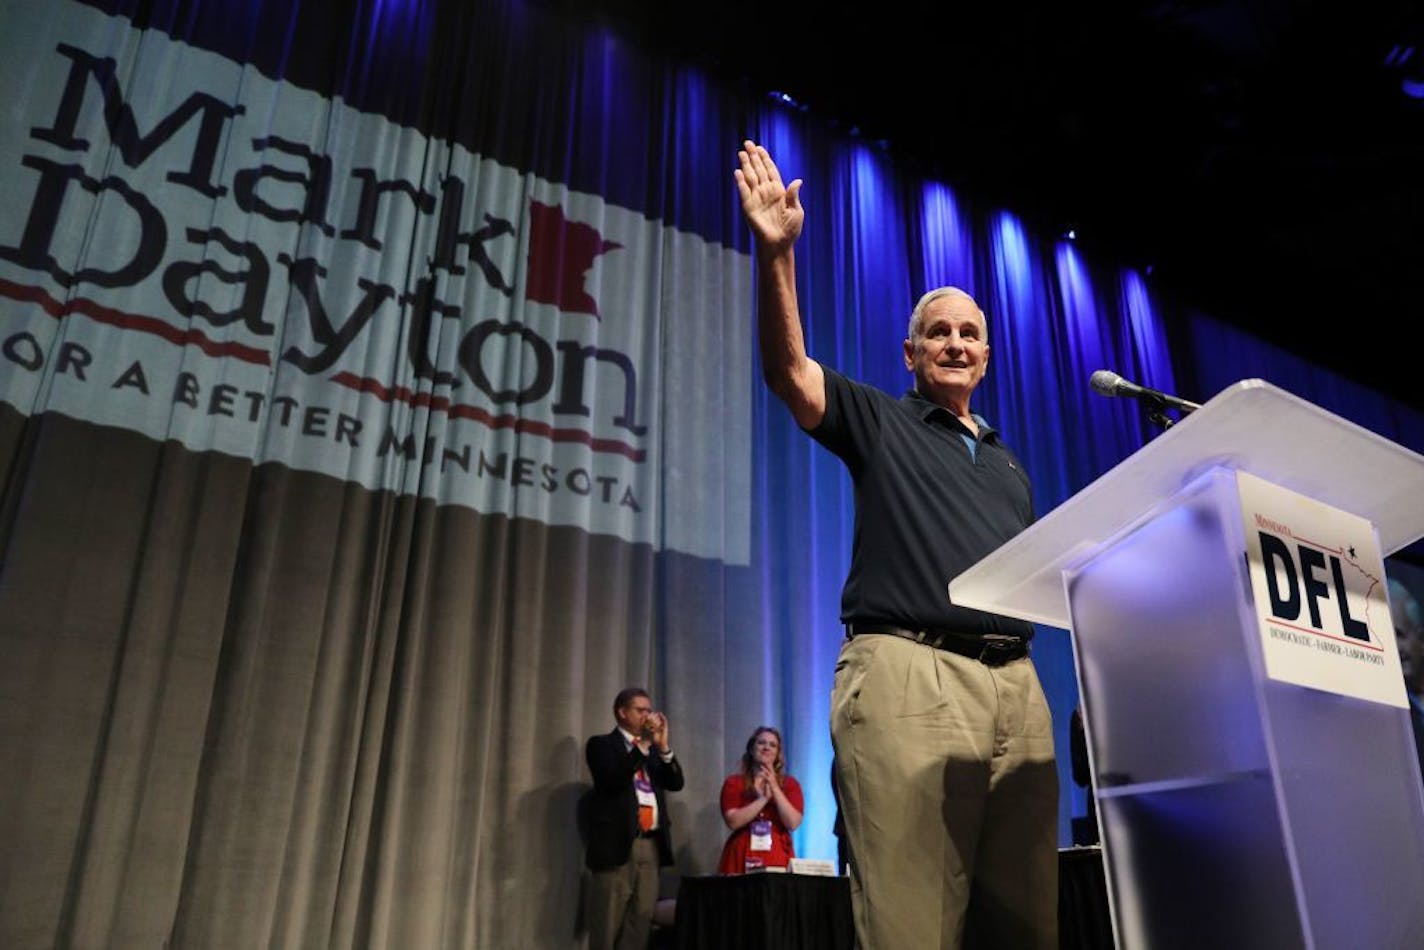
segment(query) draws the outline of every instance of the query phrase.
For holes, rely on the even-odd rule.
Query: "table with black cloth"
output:
[[[676,900],[674,947],[681,950],[853,950],[855,942],[848,878],[778,873],[682,877]],[[1101,851],[1097,848],[1060,849],[1060,946],[1065,950],[1114,950]]]
[[[840,877],[761,872],[748,874],[683,877],[678,889],[675,920],[676,948],[683,950],[851,950],[855,942],[848,878]]]

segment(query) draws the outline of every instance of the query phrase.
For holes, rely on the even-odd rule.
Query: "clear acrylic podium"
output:
[[[1242,471],[1370,521],[1385,556],[1424,536],[1424,457],[1260,380],[1244,380],[1222,392],[948,585],[955,603],[1071,630],[1098,811],[1115,935],[1119,948],[1370,948],[1424,948],[1424,799],[1407,710],[1279,681],[1267,677],[1249,577],[1235,471]]]

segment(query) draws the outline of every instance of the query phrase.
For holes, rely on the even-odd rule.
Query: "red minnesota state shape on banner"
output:
[[[562,208],[531,201],[529,207],[529,243],[526,300],[552,305],[565,312],[589,314],[601,320],[597,301],[585,290],[584,282],[597,257],[624,245],[605,239],[593,226],[566,219]]]

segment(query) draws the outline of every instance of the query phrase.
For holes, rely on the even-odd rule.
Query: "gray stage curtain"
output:
[[[650,677],[655,584],[650,550],[582,532],[447,508],[272,465],[259,466],[53,415],[23,422],[7,409],[0,448],[12,463],[5,501],[5,564],[0,596],[5,663],[0,667],[5,781],[0,796],[0,930],[8,947],[559,946],[573,940],[581,858],[572,809],[583,786],[581,735],[606,723],[613,684]],[[688,710],[717,710],[716,696],[697,697],[697,681],[717,692],[722,660],[716,641],[678,638],[664,662],[704,670],[680,689]],[[664,558],[663,582],[698,592],[683,602],[706,630],[722,624],[720,599],[693,567]],[[674,715],[679,745],[695,758],[716,760],[716,716]]]

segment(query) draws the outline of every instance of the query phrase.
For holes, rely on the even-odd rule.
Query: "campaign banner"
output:
[[[1373,525],[1368,520],[1291,491],[1240,470],[1236,472],[1250,576],[1267,675],[1273,679],[1403,708],[1407,703],[1388,600],[1385,569]]]
[[[739,565],[749,560],[751,386],[751,263],[745,254],[442,138],[267,76],[246,64],[74,2],[63,15],[15,19],[0,40],[0,85],[33,90],[11,107],[0,163],[0,399],[25,414],[54,413],[214,451],[487,512],[567,526]]]

